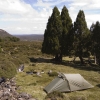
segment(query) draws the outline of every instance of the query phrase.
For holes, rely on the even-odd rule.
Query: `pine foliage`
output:
[[[100,24],[97,20],[96,24],[92,24],[91,28],[92,36],[91,40],[92,42],[92,53],[96,56],[97,60],[97,62],[100,66]]]
[[[67,55],[69,54],[71,45],[72,45],[73,37],[73,31],[72,33],[73,28],[72,21],[69,15],[68,8],[67,10],[66,6],[64,6],[61,13],[61,18],[63,27],[62,36],[62,42],[61,46],[62,54]]]
[[[89,56],[89,54],[87,50],[87,43],[89,35],[89,29],[87,28],[87,24],[85,19],[85,15],[83,11],[84,10],[80,10],[78,14],[75,22],[74,23],[74,33],[75,39],[74,37],[75,41],[74,39],[74,46],[75,54],[77,57],[78,55],[81,61],[81,63],[83,63],[82,56]]]
[[[45,28],[44,39],[42,46],[42,51],[43,53],[52,54],[59,53],[60,51],[60,46],[61,46],[60,42],[61,38],[60,40],[62,32],[62,25],[61,20],[60,13],[57,7],[54,7],[52,15],[49,17],[46,29]]]

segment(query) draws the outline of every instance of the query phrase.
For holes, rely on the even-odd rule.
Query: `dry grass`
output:
[[[26,92],[30,94],[34,97],[38,99],[39,100],[44,100],[47,94],[43,91],[43,88],[55,78],[56,77],[48,77],[50,76],[46,73],[50,70],[54,71],[54,72],[71,73],[78,73],[82,75],[85,79],[93,85],[94,85],[94,88],[89,89],[85,90],[79,91],[68,93],[62,93],[66,96],[66,100],[99,100],[100,98],[100,76],[99,72],[92,69],[90,70],[88,69],[89,67],[85,65],[86,66],[81,66],[80,64],[80,66],[72,64],[69,63],[69,64],[65,62],[61,64],[57,64],[44,62],[35,62],[37,63],[33,63],[33,67],[32,64],[29,64],[25,65],[25,67],[24,72],[18,73],[17,72],[16,78],[18,87],[19,85],[20,87],[19,92]],[[45,73],[40,75],[42,76],[40,77],[36,75],[28,75],[27,76],[26,71],[30,71],[31,70],[42,71],[43,69]],[[70,61],[74,58],[64,58],[64,60]],[[84,67],[86,68],[83,68]]]

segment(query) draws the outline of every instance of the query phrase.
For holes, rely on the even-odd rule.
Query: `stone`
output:
[[[38,100],[34,98],[32,98],[32,96],[26,93],[18,93],[16,90],[20,89],[15,85],[16,83],[15,84],[15,79],[14,78],[9,80],[8,80],[5,82],[1,82],[0,87],[0,100]],[[12,83],[13,83],[13,84],[12,85]]]

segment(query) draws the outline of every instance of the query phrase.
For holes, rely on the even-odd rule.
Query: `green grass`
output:
[[[19,91],[20,92],[26,92],[31,94],[31,95],[39,100],[44,100],[47,94],[43,91],[43,88],[52,81],[55,77],[55,76],[50,77],[47,73],[50,69],[51,70],[54,72],[71,73],[78,73],[82,75],[86,80],[94,86],[95,87],[90,89],[79,91],[68,93],[62,93],[66,96],[67,100],[99,100],[100,96],[100,73],[99,75],[98,71],[90,70],[91,71],[82,68],[81,70],[82,65],[81,67],[81,65],[77,67],[77,65],[72,66],[71,67],[69,63],[68,65],[64,63],[65,64],[60,64],[48,63],[42,62],[38,63],[38,62],[34,64],[34,66],[29,65],[31,64],[25,66],[24,72],[20,73],[17,73],[16,77],[17,81],[17,85],[21,87]],[[29,69],[33,70],[31,69],[35,70],[40,71],[44,70],[45,73],[40,77],[36,75],[27,75],[26,72],[27,71],[31,70]],[[71,58],[67,58],[67,62],[69,60],[71,60]],[[87,66],[83,66],[85,67],[87,67]],[[66,60],[65,57],[64,59]]]
[[[4,43],[0,43],[0,45],[3,50],[0,51],[0,78],[3,74],[6,77],[10,78],[12,77],[16,74],[16,82],[19,87],[18,91],[21,92],[26,92],[30,94],[39,100],[44,100],[47,95],[43,90],[43,88],[53,80],[56,76],[56,72],[69,73],[78,73],[82,75],[86,80],[94,86],[95,87],[90,89],[79,91],[77,91],[69,93],[63,93],[63,94],[66,98],[66,100],[99,100],[100,96],[100,67],[97,67],[99,66],[93,64],[91,66],[87,64],[85,65],[81,65],[79,64],[79,60],[80,59],[76,58],[76,63],[72,63],[73,58],[65,57],[63,58],[63,62],[60,64],[55,64],[50,62],[49,59],[49,58],[53,56],[46,55],[41,53],[41,42],[25,42],[22,41],[18,42],[14,42],[16,43],[11,42],[7,43],[3,42]],[[28,71],[35,71],[41,72],[43,69],[45,73],[40,77],[36,75],[29,75],[25,73]],[[20,64],[24,64],[25,66],[24,72],[18,72],[17,75],[15,71],[15,69],[17,69],[18,68]],[[53,75],[50,76],[46,73],[50,70],[54,71]],[[34,61],[36,58],[36,61],[32,62],[31,63],[29,58],[32,58]]]

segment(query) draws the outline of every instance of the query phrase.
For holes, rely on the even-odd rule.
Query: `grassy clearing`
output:
[[[99,100],[100,96],[100,75],[99,71],[96,71],[88,66],[82,66],[77,64],[75,65],[68,63],[57,64],[51,63],[49,61],[49,63],[42,61],[44,62],[39,62],[33,63],[25,65],[25,67],[24,72],[19,73],[18,72],[16,76],[17,84],[20,88],[18,91],[21,92],[26,92],[30,94],[34,97],[38,99],[39,100],[44,100],[47,94],[43,91],[43,88],[55,78],[55,76],[50,77],[47,73],[50,69],[51,70],[54,72],[71,73],[78,73],[82,75],[85,79],[93,85],[94,85],[94,88],[81,91],[79,91],[68,93],[62,93],[65,95],[66,99],[67,100]],[[40,70],[40,73],[43,69],[45,73],[40,77],[36,75],[28,75],[27,76],[26,71],[31,71],[35,70],[39,72]],[[64,60],[70,61],[73,59],[71,58],[64,58]],[[90,68],[90,70],[88,69]]]
[[[18,73],[17,72],[16,78],[17,84],[19,87],[19,92],[26,92],[30,94],[39,100],[44,100],[44,99],[47,95],[43,90],[44,87],[53,80],[56,76],[54,75],[49,76],[47,73],[50,69],[51,70],[55,73],[57,72],[68,73],[78,73],[82,75],[85,79],[93,85],[94,85],[94,88],[86,90],[73,92],[69,93],[62,93],[65,95],[66,99],[67,100],[99,100],[100,96],[100,67],[99,67],[95,65],[81,65],[79,64],[79,60],[80,59],[76,58],[76,62],[73,64],[72,62],[73,58],[65,57],[63,59],[63,63],[61,64],[55,64],[50,62],[49,59],[49,58],[53,56],[49,55],[46,55],[41,53],[41,46],[42,42],[26,42],[21,41],[19,42],[14,42],[16,43],[10,42],[4,43],[6,42],[0,43],[1,48],[0,55],[0,77],[3,76],[9,78],[13,77],[16,73],[16,69],[20,66],[19,65],[24,63],[25,65],[25,67],[24,72]],[[36,75],[29,75],[25,73],[28,71],[35,71],[41,72],[43,69],[45,73],[40,77]],[[34,62],[30,62],[31,59]],[[92,60],[93,62],[94,64],[94,60]]]

